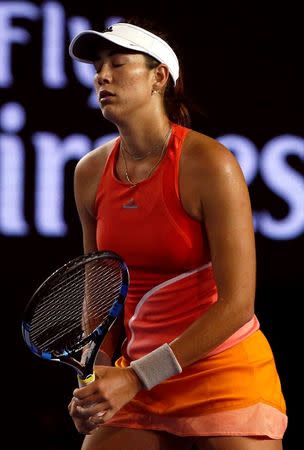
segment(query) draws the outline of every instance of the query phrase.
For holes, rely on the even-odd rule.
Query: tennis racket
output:
[[[129,285],[129,272],[126,264],[119,255],[110,251],[97,251],[83,255],[68,262],[54,272],[40,285],[31,298],[25,310],[22,322],[22,332],[24,340],[31,352],[44,359],[64,363],[74,368],[77,372],[79,385],[83,386],[95,380],[94,363],[100,347],[106,335],[117,318],[122,312]]]

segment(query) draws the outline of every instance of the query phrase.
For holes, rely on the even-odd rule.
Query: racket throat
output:
[[[85,378],[84,372],[84,368],[82,364],[78,361],[72,357],[68,356],[66,357],[61,357],[58,361],[73,368],[77,371],[77,374],[83,378]],[[56,359],[53,360],[56,361]]]
[[[95,374],[93,368],[97,353],[99,351],[99,347],[95,342],[92,348],[85,348],[83,352],[79,366],[77,377],[79,387],[83,387],[89,384],[95,380]]]

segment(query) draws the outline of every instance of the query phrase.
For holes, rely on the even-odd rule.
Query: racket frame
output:
[[[72,367],[76,370],[80,381],[92,378],[94,363],[99,349],[105,337],[110,330],[119,315],[122,313],[125,299],[127,295],[130,278],[128,267],[121,257],[117,254],[108,250],[90,252],[80,256],[66,263],[55,271],[39,286],[30,299],[28,304],[24,312],[24,316],[21,325],[23,338],[30,351],[39,357],[46,360],[60,362]],[[102,258],[107,259],[107,258],[114,259],[119,262],[122,274],[122,280],[120,292],[113,303],[108,315],[104,321],[100,324],[86,337],[73,345],[73,349],[68,349],[61,352],[45,352],[40,350],[31,342],[30,333],[31,326],[30,323],[39,297],[44,290],[48,290],[57,283],[63,274],[75,269],[75,268]],[[76,359],[75,355],[81,351],[88,344],[85,360],[81,362]]]

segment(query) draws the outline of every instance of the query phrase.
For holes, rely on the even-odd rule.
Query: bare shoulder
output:
[[[77,206],[80,215],[84,218],[88,211],[90,217],[94,217],[95,199],[98,186],[100,180],[108,157],[115,143],[115,139],[114,139],[94,149],[81,158],[76,165],[74,175],[74,193]]]
[[[236,158],[231,151],[215,139],[201,133],[191,130],[188,134],[183,145],[183,149],[181,157],[179,175],[179,181],[182,204],[190,216],[198,220],[204,220],[206,217],[207,205],[210,201],[214,203],[217,193],[220,198],[219,190],[221,190],[221,196],[229,197],[228,192],[231,187],[238,190],[241,185],[241,191],[246,191],[247,187],[242,170]]]
[[[75,178],[82,178],[94,180],[97,176],[99,178],[101,175],[108,157],[114,145],[116,139],[114,139],[92,150],[83,156],[78,162],[75,169]]]
[[[219,171],[224,170],[232,166],[239,166],[238,161],[229,149],[215,139],[204,134],[191,130],[187,136],[184,147],[183,156],[183,163],[191,170],[195,170],[195,172],[206,173],[206,172],[211,173],[215,171]]]

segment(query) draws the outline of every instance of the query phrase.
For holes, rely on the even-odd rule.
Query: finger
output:
[[[92,382],[87,385],[83,387],[77,388],[73,391],[73,396],[80,400],[84,399],[93,394],[96,390],[96,386],[95,382]]]
[[[88,435],[92,434],[92,432],[98,428],[99,428],[100,424],[95,424],[89,420],[77,425],[77,429],[80,433]]]
[[[76,411],[77,402],[74,401],[74,399],[72,399],[68,406],[68,410],[70,415],[73,416]]]
[[[86,434],[90,434],[98,428],[105,422],[105,418],[108,412],[107,410],[98,413],[94,416],[89,417],[89,418],[81,422],[81,428],[82,432]]]
[[[75,401],[77,405],[86,408],[92,406],[93,406],[96,404],[107,401],[106,397],[104,396],[99,392],[96,393],[86,398],[81,400],[77,399]]]
[[[98,414],[99,413],[104,411],[110,409],[110,404],[107,402],[101,402],[99,403],[86,408],[79,406],[76,407],[77,416],[85,419]]]
[[[78,432],[84,434],[90,434],[93,430],[99,426],[101,422],[98,418],[92,421],[91,417],[85,418],[81,415],[74,411],[73,411],[71,415],[71,417]]]
[[[97,396],[96,395],[96,399],[94,395],[91,400],[79,400],[75,397],[74,396],[68,406],[68,410],[70,411],[75,410],[76,406],[81,406],[85,408],[88,407],[92,406],[98,403],[97,398]],[[101,400],[103,400],[102,398]]]
[[[93,416],[92,415],[89,419],[89,421],[92,425],[97,426],[98,426],[105,422],[104,421],[105,415],[107,414],[107,410],[105,411],[103,411],[99,412]]]
[[[95,381],[91,382],[85,386],[74,389],[73,393],[74,394],[72,395],[80,400],[87,398],[87,397],[92,395],[96,392],[98,391],[98,383],[96,379]]]
[[[83,413],[87,410],[85,408],[81,408],[81,406],[79,410],[78,403],[76,402],[72,402],[69,411],[70,416],[74,419],[81,420],[86,420],[89,416],[90,418],[90,414],[87,414]]]
[[[85,386],[77,388],[73,391],[73,395],[80,400],[85,398],[93,394],[94,394],[94,392],[98,391],[98,383],[105,373],[110,368],[107,366],[99,366],[98,375],[96,373],[96,380],[90,383]]]

